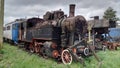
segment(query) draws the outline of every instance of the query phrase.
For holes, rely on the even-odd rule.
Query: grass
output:
[[[74,62],[70,65],[68,66],[61,63],[62,64],[58,64],[57,61],[56,61],[53,59],[45,59],[34,54],[31,54],[25,51],[22,51],[24,50],[14,46],[10,46],[9,44],[4,43],[3,45],[3,49],[0,52],[0,68],[80,68],[83,66],[78,62]],[[102,64],[101,68],[119,68],[120,66],[120,48],[116,51],[110,51],[108,50],[104,52],[105,51],[101,51],[97,53],[101,60],[102,60]],[[92,57],[86,58],[85,59],[86,68],[97,68],[98,64],[99,63],[95,60],[94,56],[90,56]]]

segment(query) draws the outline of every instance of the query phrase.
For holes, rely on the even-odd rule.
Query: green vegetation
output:
[[[73,63],[69,66],[67,66],[61,63],[62,64],[58,64],[57,61],[56,61],[53,59],[45,59],[34,54],[31,54],[25,51],[24,50],[14,46],[10,46],[9,44],[4,43],[3,49],[0,52],[0,68],[81,68],[82,65],[78,62],[75,62]],[[118,51],[108,51],[108,50],[104,52],[105,51],[101,51],[97,53],[99,57],[100,57],[102,61],[102,65],[101,68],[119,68],[120,66],[120,49],[116,50]],[[98,63],[93,56],[90,57],[85,59],[86,67],[87,68],[97,68],[98,64]]]
[[[103,19],[104,17],[105,19],[115,21],[119,20],[119,19],[116,15],[117,12],[111,7],[109,7],[104,13]]]

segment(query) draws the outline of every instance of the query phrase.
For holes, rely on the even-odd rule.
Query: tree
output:
[[[104,18],[108,20],[116,21],[120,19],[116,17],[116,11],[111,7],[109,7],[104,13],[103,19]]]

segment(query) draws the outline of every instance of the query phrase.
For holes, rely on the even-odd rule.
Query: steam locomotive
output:
[[[37,53],[43,56],[44,57],[50,57],[58,59],[61,59],[64,64],[71,64],[73,57],[77,57],[78,58],[82,56],[89,56],[90,54],[90,50],[87,44],[87,35],[88,31],[87,27],[88,27],[86,19],[82,16],[80,15],[74,16],[75,9],[75,5],[73,4],[71,4],[70,6],[70,10],[68,18],[61,9],[56,11],[49,12],[49,10],[43,17],[43,19],[39,18],[38,18],[20,19],[10,23],[6,24],[4,28],[4,41],[8,41],[16,44],[20,43],[24,43],[24,47],[32,52]]]

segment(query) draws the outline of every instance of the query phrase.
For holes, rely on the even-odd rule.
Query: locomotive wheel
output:
[[[45,52],[45,48],[43,46],[40,51],[40,53],[43,57],[43,58],[47,59],[48,57]]]
[[[30,48],[30,52],[33,53],[35,52],[33,48]]]
[[[35,52],[34,49],[33,45],[31,43],[29,48],[31,53],[34,53]]]
[[[84,55],[86,56],[90,55],[88,54],[90,53],[88,48],[85,48],[84,51]]]
[[[38,45],[34,47],[36,53],[39,53],[40,49],[40,46]]]
[[[104,45],[103,44],[102,50],[105,51],[106,51],[107,47]]]
[[[73,60],[72,56],[68,50],[63,50],[62,52],[61,59],[62,57],[62,62],[66,65],[70,65],[72,62],[72,58]]]

